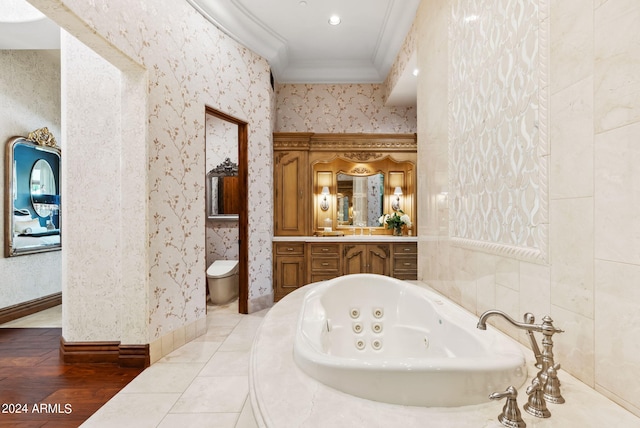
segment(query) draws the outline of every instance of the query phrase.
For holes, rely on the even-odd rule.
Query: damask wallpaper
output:
[[[540,53],[546,47],[546,32],[540,29],[541,20],[536,1],[505,0],[452,1],[449,37],[449,164],[450,235],[468,244],[528,257],[545,259],[547,250],[548,218],[547,165],[548,145],[545,82],[544,66],[539,65],[549,57]]]

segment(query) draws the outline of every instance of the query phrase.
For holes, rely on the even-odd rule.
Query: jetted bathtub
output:
[[[355,396],[387,403],[417,406],[442,407],[462,406],[488,402],[490,393],[504,390],[509,386],[520,387],[526,378],[525,356],[514,341],[491,327],[485,331],[475,328],[479,318],[428,290],[407,282],[384,276],[369,274],[355,274],[340,277],[321,283],[305,296],[298,321],[294,342],[294,361],[305,373],[326,385]]]

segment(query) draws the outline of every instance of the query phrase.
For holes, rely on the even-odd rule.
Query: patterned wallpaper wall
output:
[[[64,141],[61,137],[60,126],[60,51],[10,50],[0,50],[0,99],[0,150],[4,159],[7,141],[14,136],[25,136],[35,129],[47,126],[57,139],[59,145],[64,148]],[[0,308],[6,307],[62,291],[61,290],[61,251],[7,258],[0,257]],[[4,246],[4,209],[0,209],[0,236]],[[0,163],[0,177],[4,177],[5,163],[3,159]]]
[[[539,52],[546,39],[541,35],[537,1],[505,0],[453,1],[449,37],[449,121],[450,235],[470,245],[536,258],[546,258],[548,229],[547,196],[547,154],[545,77],[541,73],[540,62],[547,58]]]
[[[416,133],[416,107],[388,107],[384,105],[386,94],[385,86],[381,84],[281,84],[276,86],[277,105],[276,110],[276,132],[354,133]]]
[[[269,79],[269,67],[266,61],[230,39],[208,22],[187,3],[164,0],[149,2],[62,0],[34,0],[33,4],[48,14],[72,34],[124,68],[133,66],[117,58],[124,53],[148,72],[147,115],[148,133],[146,143],[148,160],[144,174],[148,188],[147,213],[147,306],[129,314],[135,316],[142,311],[147,311],[148,337],[136,339],[143,343],[163,336],[205,317],[205,289],[206,253],[204,202],[205,166],[205,104],[249,123],[249,311],[269,305],[271,297],[271,260],[270,237],[272,233],[272,146],[271,142],[273,97]],[[95,263],[109,263],[100,252],[87,245],[85,250],[92,253]],[[127,236],[129,224],[123,220],[121,233]],[[124,295],[113,297],[127,301],[126,289]],[[79,289],[83,284],[72,284]]]

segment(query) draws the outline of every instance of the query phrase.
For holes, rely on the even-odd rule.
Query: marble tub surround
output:
[[[326,386],[304,374],[293,361],[292,349],[296,324],[302,301],[307,291],[313,288],[313,283],[289,294],[274,306],[265,317],[257,333],[251,354],[249,380],[250,384],[249,391],[258,427],[382,427],[497,428],[502,426],[497,419],[505,402],[492,402],[487,398],[488,403],[454,408],[429,408],[393,405],[366,400],[343,393]],[[621,426],[639,426],[640,419],[606,398],[562,370],[559,374],[566,403],[561,405],[548,404],[552,416],[547,419],[537,419],[522,410],[522,416],[529,427],[555,428]],[[530,350],[523,347],[529,366],[528,380],[537,373]],[[526,401],[528,381],[518,391],[518,404],[521,410]],[[415,282],[416,286],[428,287],[425,283]],[[557,354],[558,361],[562,361],[563,355]]]
[[[636,336],[640,325],[637,310],[638,282],[640,278],[640,224],[637,219],[639,173],[636,166],[640,157],[637,141],[640,124],[639,32],[630,30],[640,19],[640,3],[631,1],[603,0],[530,1],[538,6],[538,26],[523,13],[519,2],[507,0],[488,1],[434,0],[421,3],[417,16],[419,84],[418,139],[421,143],[418,158],[421,220],[419,234],[419,278],[477,315],[490,308],[499,308],[514,315],[530,311],[540,317],[548,313],[565,332],[556,339],[554,348],[563,369],[640,417],[640,355],[638,343],[627,339]],[[538,200],[548,199],[548,224],[538,223],[547,229],[548,236],[540,235],[541,250],[548,247],[548,262],[524,260],[513,253],[494,253],[452,243],[451,222],[465,219],[449,204],[438,204],[438,196],[445,190],[452,194],[451,180],[456,180],[451,163],[464,167],[464,162],[456,162],[449,147],[450,139],[467,128],[478,134],[491,134],[496,123],[505,124],[512,116],[506,111],[474,128],[462,119],[473,116],[476,110],[492,112],[492,99],[473,98],[473,103],[456,105],[456,115],[447,121],[450,104],[442,103],[456,84],[459,89],[468,76],[452,75],[453,45],[467,43],[462,31],[466,25],[477,36],[483,27],[480,20],[452,20],[453,6],[473,12],[475,6],[483,17],[513,15],[513,24],[523,19],[530,24],[513,31],[496,30],[493,45],[480,42],[468,47],[467,60],[491,58],[492,46],[500,47],[499,55],[513,53],[512,72],[523,66],[520,54],[503,43],[511,36],[545,30],[548,41],[539,44],[539,56],[546,63],[531,63],[540,76],[538,98],[539,124],[529,121],[507,133],[508,147],[514,146],[518,132],[538,135],[539,156],[538,171],[548,183],[546,192],[539,188]],[[469,185],[464,195],[481,201],[485,194]],[[503,331],[525,343],[523,333],[506,327]],[[466,159],[471,164],[482,161],[483,151]],[[468,140],[488,153],[494,148],[480,145],[480,139]],[[518,183],[533,177],[527,173],[513,178]],[[490,66],[471,70],[481,74],[497,68]],[[517,85],[507,85],[521,98]],[[480,203],[474,216],[484,211]],[[511,209],[500,208],[503,215]]]

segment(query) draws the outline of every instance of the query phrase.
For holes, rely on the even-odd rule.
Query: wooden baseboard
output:
[[[114,364],[121,367],[138,368],[145,368],[150,366],[150,356],[149,345],[123,345],[119,342],[115,341],[93,342],[68,342],[61,338],[60,343],[60,353],[62,361],[69,364],[84,363]]]
[[[46,309],[62,304],[61,292],[60,292],[36,299],[0,309],[0,324],[15,320],[16,319],[39,312]]]

